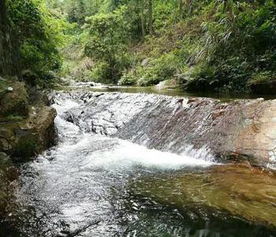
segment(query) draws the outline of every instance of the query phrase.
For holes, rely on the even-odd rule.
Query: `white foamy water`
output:
[[[201,151],[193,150],[189,145],[181,155],[168,152],[164,152],[152,149],[147,149],[146,147],[122,140],[114,138],[109,138],[105,136],[89,134],[80,134],[80,130],[78,126],[63,119],[63,114],[73,108],[80,106],[79,103],[70,99],[57,101],[53,106],[57,110],[58,115],[55,121],[60,137],[67,137],[67,140],[65,138],[65,144],[61,144],[57,151],[59,158],[62,153],[66,159],[69,153],[75,157],[78,157],[78,154],[83,154],[83,151],[88,150],[90,151],[82,159],[86,167],[99,167],[109,169],[124,168],[129,169],[130,167],[141,166],[150,168],[169,169],[180,169],[187,166],[200,166],[205,167],[215,164],[205,148],[200,150]],[[70,140],[68,137],[78,137],[77,143],[73,145],[71,143],[67,144],[66,141]],[[102,143],[103,149],[97,150],[90,149],[95,143],[97,144]],[[107,146],[107,150],[103,143],[117,143],[113,147]]]
[[[135,179],[135,176],[140,176],[145,173],[164,172],[184,169],[187,167],[207,167],[214,164],[211,158],[206,154],[206,160],[204,157],[204,151],[199,151],[200,156],[194,156],[192,155],[198,153],[190,147],[182,154],[178,154],[150,149],[124,140],[90,133],[85,133],[75,124],[64,120],[64,116],[67,111],[80,106],[79,102],[72,100],[60,100],[54,106],[58,113],[55,123],[59,134],[59,141],[57,146],[40,155],[36,160],[29,165],[29,173],[34,174],[29,177],[28,175],[23,176],[22,180],[24,184],[19,194],[21,201],[25,205],[35,207],[37,213],[45,213],[46,218],[45,223],[42,228],[45,231],[51,230],[50,233],[56,235],[66,228],[69,232],[73,232],[88,225],[92,222],[99,219],[97,226],[85,229],[82,236],[113,236],[114,233],[119,233],[120,226],[114,205],[114,202],[121,202],[115,193],[124,193],[130,179]]]
[[[181,154],[176,154],[168,152],[175,145],[173,139],[162,147],[164,151],[149,149],[145,145],[140,145],[121,139],[87,132],[84,126],[89,126],[93,119],[83,122],[81,118],[82,106],[89,106],[89,113],[94,113],[93,104],[89,104],[71,95],[63,94],[54,98],[56,102],[54,106],[58,113],[55,123],[59,137],[57,145],[45,152],[32,162],[23,166],[21,178],[21,185],[18,191],[18,207],[22,223],[22,236],[49,237],[68,237],[72,236],[85,237],[137,236],[141,237],[156,236],[218,237],[223,236],[232,237],[232,226],[230,230],[231,235],[221,235],[217,231],[217,223],[211,235],[209,228],[210,221],[204,213],[202,219],[197,220],[198,213],[184,207],[181,211],[172,206],[168,207],[158,200],[144,194],[138,190],[142,187],[147,191],[147,180],[155,179],[165,181],[169,178],[184,173],[202,172],[205,168],[215,164],[207,146],[197,150],[191,145],[184,145]],[[117,117],[119,121],[129,121],[135,113],[135,109],[130,113],[126,113]],[[182,192],[176,188],[169,191],[178,195]],[[163,187],[157,182],[158,188],[163,192]],[[146,131],[143,135],[143,141],[147,139]],[[223,234],[225,227],[225,222],[221,228]],[[164,189],[164,198],[168,197]],[[113,112],[117,109],[114,104]],[[196,222],[193,227],[191,222]],[[104,109],[99,112],[105,113]]]
[[[109,150],[102,150],[93,152],[86,157],[86,167],[99,167],[107,169],[125,168],[126,169],[137,166],[142,166],[150,168],[169,169],[180,169],[187,166],[204,166],[204,167],[214,164],[210,161],[208,161],[191,157],[185,154],[179,155],[147,148],[140,145],[134,144],[130,142],[117,139],[116,142],[118,144]],[[96,137],[90,137],[80,141],[79,146],[83,146],[83,142],[87,145],[91,144]],[[96,140],[99,138],[97,136]]]

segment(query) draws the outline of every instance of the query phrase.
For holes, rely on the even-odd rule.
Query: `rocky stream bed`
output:
[[[0,236],[157,236],[236,237],[257,236],[268,237],[276,235],[276,181],[275,177],[276,133],[276,101],[259,99],[224,102],[215,99],[188,97],[173,97],[160,95],[81,91],[79,92],[55,92],[50,95],[50,100],[57,113],[55,124],[58,135],[58,143],[31,162],[20,165],[18,179],[11,178],[14,192],[10,199],[12,203],[7,210],[7,218],[0,226]],[[13,223],[9,229],[5,223]]]

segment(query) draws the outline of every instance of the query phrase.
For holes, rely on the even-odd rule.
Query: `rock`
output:
[[[4,152],[0,152],[0,170],[1,168],[1,167],[6,166],[8,166],[12,164],[10,157],[5,153]]]
[[[11,87],[8,87],[7,90],[9,92],[13,92],[15,90]]]
[[[0,151],[3,151],[11,155],[14,160],[19,161],[23,161],[37,154],[46,149],[54,143],[55,137],[54,118],[55,120],[56,113],[55,109],[46,106],[42,106],[41,108],[34,107],[35,111],[31,111],[27,119],[25,119],[19,122],[10,122],[6,124],[3,124],[0,130]]]
[[[24,83],[18,82],[12,82],[13,86],[11,91],[11,88],[8,93],[3,94],[0,98],[0,116],[14,115],[23,116],[27,116],[28,114],[28,95],[24,85]]]
[[[46,93],[42,91],[40,91],[35,87],[29,87],[28,89],[29,99],[29,103],[30,105],[39,106],[50,106],[50,101]]]
[[[143,67],[147,66],[149,64],[150,60],[149,58],[146,58],[142,60],[141,65]]]
[[[23,161],[37,154],[47,148],[53,143],[55,136],[54,119],[56,115],[56,111],[52,108],[48,107],[49,101],[47,97],[43,92],[39,91],[34,87],[26,87],[24,83],[9,79],[2,82],[2,87],[11,88],[8,93],[4,92],[0,98],[0,152],[4,152],[11,156],[13,160]]]
[[[33,87],[37,84],[37,81],[39,77],[37,74],[30,70],[23,70],[21,74],[22,74],[22,77],[24,81],[25,81],[27,85],[29,85]]]
[[[135,183],[130,186],[133,193],[143,197],[147,197],[163,204],[186,210],[194,207],[207,215],[211,211],[227,212],[234,216],[248,220],[256,224],[260,224],[269,226],[276,228],[276,208],[275,204],[276,190],[276,177],[275,173],[268,172],[261,169],[252,168],[245,165],[225,165],[210,168],[209,170],[197,173],[175,174],[163,175],[162,177],[152,176],[149,178],[138,179]]]
[[[89,92],[85,94],[81,93],[61,94],[54,99],[61,99],[61,105],[63,99],[72,99],[79,102],[80,106],[67,112],[71,121],[79,126],[85,131],[114,136],[147,146],[147,147],[181,154],[192,146],[194,150],[200,150],[203,158],[211,156],[221,161],[234,160],[248,160],[252,165],[271,167],[276,165],[276,100],[265,100],[261,99],[249,100],[238,100],[225,103],[218,100],[206,98],[185,98],[181,106],[177,104],[178,98],[166,96],[147,94],[103,93],[100,97],[96,97],[97,93]]]
[[[171,79],[172,80],[168,80],[162,81],[154,87],[156,88],[154,89],[161,90],[170,89],[179,88],[179,82],[178,84],[177,80]]]
[[[55,139],[55,135],[54,120],[56,116],[56,110],[50,107],[44,106],[44,107],[37,109],[35,113],[30,114],[28,119],[19,125],[19,127],[14,130],[16,135],[16,144],[13,151],[13,156],[14,156],[20,159],[24,158],[23,159],[31,157],[37,154],[50,147],[54,143]]]
[[[15,139],[14,133],[11,129],[3,127],[5,126],[3,124],[0,129],[0,151],[7,152],[11,150],[13,145],[14,145]]]

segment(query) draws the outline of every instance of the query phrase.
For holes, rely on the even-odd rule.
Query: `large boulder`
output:
[[[0,151],[3,151],[11,155],[15,160],[19,161],[23,161],[37,154],[46,149],[51,145],[52,145],[55,137],[55,132],[54,121],[56,114],[56,110],[50,107],[44,106],[40,108],[31,107],[28,118],[21,121],[12,122],[8,122],[2,125],[0,129]]]
[[[28,96],[24,83],[15,81],[5,81],[5,86],[0,87],[0,117],[13,115],[14,116],[27,116],[28,114]]]
[[[87,92],[89,93],[73,93],[56,96],[56,99],[61,98],[65,100],[72,99],[78,102],[80,106],[69,110],[67,114],[68,120],[78,125],[85,131],[114,136],[144,145],[150,148],[178,153],[187,152],[191,147],[204,157],[211,156],[223,161],[230,160],[246,160],[255,165],[261,166],[276,165],[276,100],[265,100],[261,99],[247,100],[237,100],[226,102],[208,98],[179,98],[166,96],[143,94],[99,93]],[[64,103],[61,100],[57,103]]]

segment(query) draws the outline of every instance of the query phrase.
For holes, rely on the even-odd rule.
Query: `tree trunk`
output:
[[[144,0],[141,0],[141,8],[140,13],[141,25],[141,29],[142,39],[146,38],[145,37],[145,26],[144,11]]]
[[[149,33],[152,34],[153,34],[153,0],[148,0],[148,5],[149,3],[148,10],[148,23]]]
[[[18,43],[15,42],[15,39],[12,34],[7,14],[7,9],[6,0],[0,0],[0,75],[5,76],[12,76],[19,75],[19,58],[18,54],[19,52],[18,47]]]

